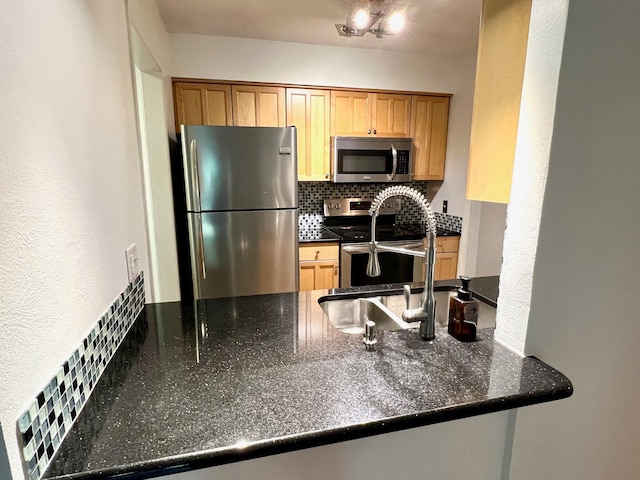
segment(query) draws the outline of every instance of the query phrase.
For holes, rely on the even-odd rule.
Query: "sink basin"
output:
[[[412,327],[412,325],[403,321],[401,317],[389,309],[384,303],[388,298],[381,296],[374,297],[342,299],[321,301],[320,305],[333,325],[337,328],[346,333],[363,334],[366,319],[373,320],[376,324],[376,331],[388,331]]]
[[[404,296],[395,292],[385,295],[378,295],[371,297],[367,297],[336,299],[320,299],[319,303],[331,323],[344,333],[363,334],[364,330],[365,317],[376,323],[376,331],[388,331],[409,328],[418,328],[419,323],[407,323],[402,320],[402,313],[406,308]],[[435,292],[436,308],[436,326],[446,327],[448,322],[449,297],[457,295],[455,290],[441,290]],[[495,308],[479,300],[478,329],[495,327]],[[417,292],[410,295],[409,308],[418,308],[421,304],[421,292]]]

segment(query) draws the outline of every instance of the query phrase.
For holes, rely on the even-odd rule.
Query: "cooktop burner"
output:
[[[383,241],[408,240],[421,239],[425,235],[418,228],[403,227],[392,225],[377,225],[376,232],[376,241]],[[370,224],[365,225],[328,226],[322,228],[338,236],[341,240],[346,241],[353,242],[357,241],[362,242],[369,242],[371,239],[370,228]]]
[[[364,226],[342,226],[326,227],[325,229],[339,236],[343,239],[366,240],[370,237],[369,232],[369,228],[363,225]]]

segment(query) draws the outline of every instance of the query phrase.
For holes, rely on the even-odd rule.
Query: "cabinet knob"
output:
[[[373,131],[374,136],[376,133],[377,135],[377,131],[375,128]]]
[[[329,175],[327,172],[325,175],[326,180],[327,179],[329,179]]]
[[[370,134],[372,133],[370,128],[367,133]]]

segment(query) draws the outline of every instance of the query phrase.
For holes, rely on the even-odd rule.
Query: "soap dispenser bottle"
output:
[[[472,294],[469,290],[469,285],[470,277],[460,276],[462,285],[457,291],[457,295],[450,298],[449,308],[448,333],[455,338],[464,342],[470,342],[475,340],[477,327],[479,302],[472,298]]]

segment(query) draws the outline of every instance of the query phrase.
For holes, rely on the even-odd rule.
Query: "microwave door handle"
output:
[[[392,143],[391,145],[391,150],[393,162],[392,171],[390,175],[389,176],[389,180],[394,180],[397,168],[397,151],[393,145]]]

